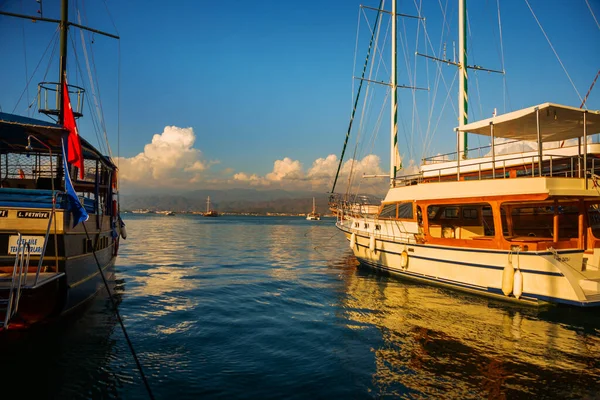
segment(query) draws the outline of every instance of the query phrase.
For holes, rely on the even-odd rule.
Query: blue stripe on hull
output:
[[[467,292],[479,294],[505,301],[514,302],[521,304],[540,305],[540,303],[556,303],[584,307],[600,307],[600,301],[588,302],[581,302],[528,293],[523,293],[520,299],[512,297],[505,296],[500,288],[493,288],[470,285],[459,282],[411,272],[406,270],[398,270],[361,258],[357,257],[360,263],[373,268],[390,272],[396,275],[417,281],[429,283]],[[414,255],[410,258],[416,258]]]
[[[469,263],[444,259],[439,259],[427,257],[419,256],[411,253],[410,257],[423,260],[435,262],[443,262],[443,263],[459,265],[470,267],[489,269],[498,270],[502,270],[505,268],[499,266]],[[540,271],[521,268],[522,273],[537,274],[537,275],[556,276],[560,277],[565,276],[559,272]],[[389,251],[379,248],[376,251],[389,254],[400,255],[401,253]],[[368,248],[369,247],[364,245],[356,243],[360,247]],[[409,246],[414,246],[411,244],[406,244]]]

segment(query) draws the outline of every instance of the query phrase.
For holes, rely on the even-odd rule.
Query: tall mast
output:
[[[208,195],[207,200],[207,210],[206,212],[208,213],[210,209],[209,207],[210,205],[210,198]]]
[[[61,10],[60,33],[60,69],[59,73],[60,89],[60,104],[58,105],[59,115],[58,124],[63,125],[64,123],[64,113],[63,106],[65,93],[63,93],[64,82],[66,78],[67,54],[67,45],[68,23],[68,0],[61,0]]]
[[[392,57],[391,62],[391,143],[390,166],[390,185],[394,187],[394,180],[396,176],[397,168],[397,156],[398,152],[397,133],[397,75],[396,66],[397,58],[396,49],[397,45],[396,30],[396,0],[392,0],[391,25],[391,53]]]
[[[458,0],[459,34],[459,101],[458,105],[459,111],[459,129],[468,122],[468,94],[467,59],[466,14],[466,0]],[[467,159],[468,145],[467,133],[460,131],[459,136],[459,151],[462,151],[462,158]]]

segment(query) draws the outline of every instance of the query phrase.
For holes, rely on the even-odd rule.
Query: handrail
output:
[[[5,319],[3,324],[3,328],[6,329],[11,318],[17,311],[23,284],[23,270],[25,267],[25,273],[24,278],[26,284],[27,270],[29,265],[30,253],[30,247],[29,243],[22,243],[22,239],[23,235],[19,232],[17,232],[18,236],[17,241],[17,250],[15,256],[15,261],[11,278],[11,282],[8,299],[6,307]],[[15,300],[15,290],[16,282],[18,282],[17,292]],[[27,256],[25,259],[25,249],[27,249]],[[17,277],[17,270],[18,272],[18,280]]]
[[[542,163],[548,162],[543,168],[541,175],[535,170],[540,161],[539,155],[531,155],[526,157],[520,156],[493,161],[489,159],[474,163],[448,166],[441,168],[433,169],[426,171],[427,175],[426,177],[423,172],[416,174],[397,177],[394,181],[394,187],[399,186],[407,186],[420,183],[425,179],[436,179],[440,183],[444,177],[445,179],[456,177],[456,171],[460,168],[461,174],[476,174],[476,180],[501,179],[509,179],[506,169],[513,168],[523,167],[527,175],[532,177],[539,176],[561,176],[569,178],[582,178],[594,172],[597,167],[594,158],[587,158],[587,165],[583,165],[582,156],[580,155],[569,156],[561,155],[555,155],[546,153],[541,157]],[[510,165],[510,161],[521,160],[520,164]],[[503,170],[497,174],[495,170]],[[532,169],[529,171],[528,165]]]
[[[43,247],[39,260],[35,278],[33,285],[33,287],[37,285],[41,269],[45,254],[51,228],[51,225],[53,220],[55,216],[55,210],[53,210],[50,215],[50,216],[46,233]]]

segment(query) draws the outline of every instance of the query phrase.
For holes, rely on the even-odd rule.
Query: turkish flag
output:
[[[70,101],[66,79],[63,82],[63,123],[65,128],[69,131],[67,144],[68,150],[68,162],[78,167],[80,180],[84,178],[84,163],[82,149],[77,127]]]

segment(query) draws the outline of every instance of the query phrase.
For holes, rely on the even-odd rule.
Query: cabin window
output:
[[[382,210],[379,215],[379,218],[396,218],[396,204],[389,204],[384,206],[383,206]]]
[[[593,236],[600,239],[600,204],[591,204],[588,208],[588,219],[589,227],[591,228]]]
[[[377,224],[375,226],[375,230],[381,230],[381,225]]]
[[[369,224],[365,223],[364,226],[365,229],[369,228]]]
[[[477,214],[477,209],[471,208],[463,208],[462,213],[463,219],[477,219],[478,213]]]
[[[403,219],[413,219],[413,203],[400,203],[398,209],[398,218]]]
[[[446,207],[444,211],[444,218],[447,219],[455,219],[459,218],[459,208],[457,207]]]
[[[429,235],[434,238],[461,239],[476,239],[494,236],[493,220],[490,205],[486,203],[463,205],[456,204],[444,205],[431,205],[427,207]],[[488,214],[490,218],[487,222],[483,217],[484,212]]]
[[[578,238],[578,205],[573,202],[560,202],[555,210],[554,202],[547,202],[545,203],[505,203],[501,206],[504,210],[505,216],[502,220],[504,234],[507,238],[524,237],[535,237],[553,240],[554,236],[554,221],[555,211],[558,218],[558,240],[565,240]]]

